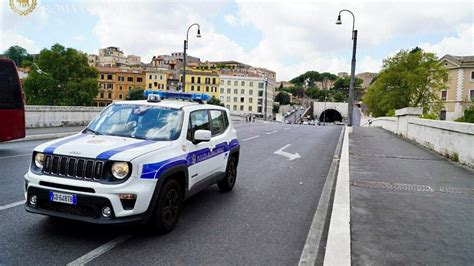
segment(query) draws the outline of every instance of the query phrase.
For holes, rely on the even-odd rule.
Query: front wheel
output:
[[[155,209],[153,215],[153,219],[151,220],[151,224],[158,234],[163,234],[167,233],[173,230],[177,223],[179,218],[179,213],[181,209],[182,201],[182,192],[179,184],[176,180],[172,179],[165,183],[162,189]]]
[[[235,184],[237,175],[237,161],[234,157],[230,157],[227,164],[225,176],[223,180],[217,183],[218,187],[218,189],[222,192],[227,192],[232,190]]]

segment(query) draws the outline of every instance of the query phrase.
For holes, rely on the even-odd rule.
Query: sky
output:
[[[378,72],[382,67],[383,59],[393,55],[402,49],[407,50],[417,46],[427,51],[436,53],[440,57],[446,54],[459,55],[474,55],[474,0],[400,1],[366,1],[240,0],[190,0],[180,1],[168,0],[160,1],[144,0],[134,1],[112,0],[37,0],[36,8],[29,15],[21,16],[11,10],[8,2],[17,0],[0,0],[0,53],[14,45],[22,46],[30,53],[36,53],[57,43],[89,53],[97,54],[99,48],[110,46],[120,47],[124,53],[141,56],[142,62],[148,63],[154,55],[166,54],[182,51],[188,25],[200,23],[202,38],[196,38],[196,28],[190,29],[188,54],[199,58],[203,61],[234,60],[276,71],[278,80],[288,80],[311,69],[321,72],[349,72],[352,49],[352,15],[346,12],[342,12],[342,25],[335,24],[339,10],[350,9],[355,15],[355,28],[358,32],[356,73],[365,72]]]

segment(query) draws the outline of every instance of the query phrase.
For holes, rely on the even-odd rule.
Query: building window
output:
[[[163,80],[163,76],[161,74],[160,76],[160,80]]]
[[[129,82],[133,82],[133,77],[127,77],[127,81]]]
[[[229,88],[227,88],[227,94],[231,94],[231,89]]]
[[[241,103],[244,103],[244,97],[241,97],[240,100]]]
[[[122,76],[118,76],[118,81],[124,81],[124,77]]]
[[[263,91],[259,91],[258,93],[258,97],[263,97]]]
[[[231,97],[229,96],[227,96],[226,99],[227,102],[230,102],[231,101]]]
[[[250,111],[252,111],[252,106],[248,106],[248,111],[252,112]]]
[[[206,92],[209,92],[209,86],[206,86]]]
[[[234,94],[238,94],[238,89],[234,89]]]
[[[233,105],[233,110],[236,111],[237,109],[237,105]]]
[[[470,90],[469,94],[469,98],[470,100],[474,100],[474,90]]]
[[[194,91],[194,87],[195,86],[191,85],[191,91]]]
[[[471,71],[470,76],[470,81],[474,81],[474,71]]]
[[[245,90],[243,89],[241,89],[241,93],[242,95],[245,94]]]
[[[111,83],[107,84],[107,89],[113,89],[113,84],[109,84]]]
[[[100,95],[100,98],[104,98],[104,94],[103,91]]]
[[[220,93],[223,94],[224,94],[224,88],[220,88]]]
[[[237,102],[237,97],[234,97],[233,100],[235,102]]]
[[[112,93],[108,93],[108,98],[111,99],[112,97]]]
[[[159,86],[158,85],[157,81],[156,83],[155,81],[153,85],[155,86],[153,87],[155,87]]]
[[[253,82],[249,82],[249,86],[252,87],[253,87]]]
[[[149,75],[149,79],[152,79],[152,75]]]
[[[143,82],[143,79],[141,77],[137,77],[137,82]]]
[[[444,99],[444,102],[447,98],[447,90],[442,90],[441,93],[441,97],[443,101]]]
[[[240,105],[240,111],[244,111],[244,106],[242,105]]]
[[[150,89],[152,88],[152,84],[150,82],[148,85],[149,90]]]
[[[238,81],[234,81],[234,86],[238,86]]]
[[[248,99],[249,103],[253,103],[253,98],[250,98]]]
[[[245,81],[241,81],[241,86],[245,86]]]
[[[216,84],[216,78],[213,78],[212,80],[212,84]]]
[[[104,74],[101,74],[100,77],[101,80],[105,79],[104,78]]]
[[[229,79],[227,82],[227,85],[231,85],[231,81]]]
[[[220,96],[220,101],[223,102],[224,102],[224,96]]]
[[[157,75],[154,75],[154,79],[157,79]]]
[[[226,105],[226,108],[230,110],[230,105]]]
[[[258,87],[261,89],[265,88],[264,87],[264,83],[260,82],[262,83],[259,83]]]
[[[249,95],[253,95],[253,90],[249,90]]]
[[[197,83],[201,83],[201,77],[197,77]],[[198,87],[199,89],[199,86]]]
[[[123,96],[121,95],[123,94],[119,94],[119,99],[122,99]]]
[[[197,91],[201,91],[200,86],[197,86]],[[199,78],[198,79],[199,81]]]
[[[110,73],[108,76],[107,74],[107,79],[110,80],[114,79],[113,78],[113,77]]]
[[[120,90],[122,90],[122,86],[120,84],[119,89]]]
[[[194,83],[195,81],[195,77],[193,75],[191,78],[191,83]]]

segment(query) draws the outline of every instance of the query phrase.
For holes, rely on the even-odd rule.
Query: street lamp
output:
[[[186,36],[186,40],[184,40],[184,45],[183,64],[183,77],[182,86],[182,90],[185,91],[186,75],[186,52],[188,48],[188,37],[190,29],[194,26],[197,26],[197,33],[196,37],[199,38],[201,37],[200,29],[200,25],[197,23],[193,23],[188,27]]]
[[[347,12],[351,14],[353,18],[352,36],[353,44],[352,58],[351,67],[351,76],[349,92],[348,116],[348,118],[347,126],[352,126],[353,116],[352,118],[353,112],[354,91],[355,73],[356,57],[357,35],[357,30],[354,29],[355,25],[355,18],[354,14],[350,11],[346,9],[342,9],[344,10],[340,10],[337,19],[336,23],[337,25],[341,25],[342,24],[341,17],[341,13],[343,12]]]

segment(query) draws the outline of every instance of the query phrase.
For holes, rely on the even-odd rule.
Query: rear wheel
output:
[[[230,157],[227,164],[225,176],[223,180],[217,183],[218,187],[221,192],[227,192],[232,190],[235,184],[237,175],[237,161],[234,157]]]
[[[159,196],[158,201],[153,214],[153,219],[151,220],[151,224],[158,234],[163,234],[167,233],[173,230],[177,223],[179,218],[179,213],[181,209],[182,205],[182,192],[179,184],[175,179],[170,179],[164,184]]]

